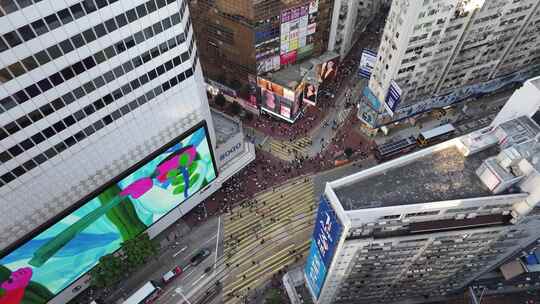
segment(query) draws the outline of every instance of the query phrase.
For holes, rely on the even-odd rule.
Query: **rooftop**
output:
[[[216,143],[218,146],[224,143],[231,138],[237,134],[241,132],[240,122],[229,116],[215,110],[211,110],[211,114],[214,125],[214,128],[216,136]]]
[[[375,175],[368,176],[345,186],[333,188],[345,210],[364,209],[408,204],[425,203],[440,201],[489,196],[493,195],[482,183],[475,173],[476,170],[487,157],[495,156],[498,152],[498,147],[495,146],[464,158],[456,147],[450,147],[416,159],[399,167],[394,167]]]

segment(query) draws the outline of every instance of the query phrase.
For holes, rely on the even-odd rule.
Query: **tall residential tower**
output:
[[[521,82],[539,73],[540,57],[539,49],[540,3],[535,0],[506,1],[502,0],[428,0],[422,1],[394,0],[387,19],[370,82],[369,87],[379,102],[371,102],[369,109],[362,106],[358,117],[367,117],[364,121],[373,128],[377,127],[436,108],[441,108],[470,97],[489,93],[514,82]]]

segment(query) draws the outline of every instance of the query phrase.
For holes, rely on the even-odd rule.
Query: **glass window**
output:
[[[132,60],[134,64],[135,67],[138,67],[142,65],[143,63],[143,61],[141,57],[135,57],[137,58],[133,58]]]
[[[73,63],[72,67],[76,75],[78,75],[84,72],[85,70],[85,69],[82,63],[80,62],[78,62],[74,64]]]
[[[64,82],[64,81],[60,73],[56,73],[52,75],[49,78],[53,84],[55,86],[56,86]]]
[[[115,19],[110,19],[105,22],[105,25],[109,33],[110,33],[116,30],[117,28],[116,24],[114,20]]]
[[[85,43],[83,38],[81,34],[74,35],[71,39],[72,42],[75,47],[75,48],[79,48],[83,46]]]
[[[157,3],[158,8],[161,8],[165,6],[166,4],[166,0],[156,0],[156,5]]]
[[[154,1],[149,1],[145,4],[147,5],[147,9],[149,13],[153,12],[157,9],[156,5]]]
[[[126,48],[123,41],[118,42],[120,43],[115,44],[115,47],[118,54],[123,52],[127,49]]]
[[[42,92],[44,92],[52,88],[52,84],[50,82],[47,78],[41,80],[37,83]]]
[[[82,33],[85,39],[86,39],[86,43],[89,43],[95,40],[96,40],[96,36],[92,30],[93,29],[88,29]]]
[[[118,78],[124,74],[124,72],[121,66],[114,68],[113,72],[114,72],[116,78]]]
[[[52,45],[51,47],[47,48],[47,50],[50,56],[54,59],[58,58],[62,56],[62,53],[60,49],[57,45]]]
[[[70,41],[71,40],[66,39],[59,43],[61,49],[65,55],[75,49],[74,48]]]
[[[122,27],[126,25],[128,22],[127,17],[123,14],[121,14],[116,17],[116,21],[118,25],[118,27]]]
[[[43,20],[39,19],[41,20],[34,21],[31,25],[34,30],[37,34],[38,35],[44,34],[44,33],[48,32],[48,30]]]
[[[15,157],[19,155],[23,152],[23,150],[20,146],[16,145],[8,149],[8,150],[10,153],[12,155]]]
[[[8,47],[6,43],[3,41],[5,40],[0,37],[0,52],[2,52],[8,49]]]
[[[70,7],[71,12],[73,15],[75,19],[81,18],[81,17],[85,15],[83,8],[80,3],[76,3],[76,4]]]
[[[99,64],[106,61],[105,53],[102,51],[97,52],[94,56],[95,60],[96,60],[97,64]]]
[[[124,41],[127,48],[128,49],[129,49],[136,45],[134,39],[131,37],[128,38],[124,40],[126,41]]]
[[[172,61],[169,61],[165,63],[165,68],[168,72],[169,71],[174,67]]]
[[[153,32],[151,27],[144,29],[144,34],[146,38],[147,39],[151,38],[153,36]]]
[[[110,71],[107,72],[103,75],[107,83],[108,83],[114,80],[114,76],[112,72]]]
[[[36,167],[37,165],[35,161],[31,159],[29,160],[23,164],[24,168],[28,171],[29,171]]]
[[[66,127],[64,123],[63,122],[63,121],[59,121],[54,124],[53,125],[54,130],[58,133],[62,131],[67,128]]]
[[[59,98],[57,98],[51,102],[51,104],[56,111],[64,107],[65,105],[61,99]]]
[[[184,62],[188,60],[189,59],[189,55],[188,52],[185,52],[181,54],[182,63],[183,62]]]
[[[140,18],[146,15],[147,14],[145,5],[143,4],[142,4],[136,7],[136,9],[137,13],[139,17]]]
[[[123,95],[122,91],[120,90],[122,89],[118,89],[116,90],[115,90],[112,94],[114,98],[114,100],[116,100],[120,99]]]
[[[19,10],[18,9],[14,1],[12,0],[0,0],[0,6],[4,11],[7,14],[11,13],[17,10]]]
[[[153,79],[157,77],[157,72],[154,70],[152,70],[148,72],[148,75],[150,79]]]
[[[10,71],[6,68],[0,70],[0,82],[4,83],[9,81],[9,80],[13,79],[13,78],[9,72]]]
[[[32,98],[41,94],[41,92],[38,87],[34,84],[33,84],[25,88],[25,89],[28,95]]]
[[[124,95],[126,95],[130,93],[131,92],[131,88],[129,84],[127,84],[121,87],[121,88]]]
[[[160,34],[163,30],[163,28],[160,22],[157,23],[153,25],[153,30],[156,36],[159,32]]]
[[[71,68],[72,67],[67,67],[61,71],[62,76],[63,76],[66,81],[74,77],[75,75]]]
[[[64,121],[64,122],[68,127],[76,123],[76,122],[75,118],[71,115],[62,120]]]
[[[95,66],[96,66],[96,64],[92,56],[88,57],[83,60],[83,63],[86,68],[86,70],[88,70]]]
[[[79,121],[85,118],[86,116],[82,110],[78,110],[80,111],[76,111],[73,115],[77,121]]]
[[[8,67],[8,68],[13,76],[14,74],[14,77],[17,77],[25,73],[26,72],[24,68],[19,62],[16,62],[14,63]]]
[[[109,59],[115,56],[116,54],[113,47],[111,46],[109,47],[107,47],[104,51],[107,56],[108,59],[109,57]]]
[[[22,9],[33,4],[32,1],[33,0],[18,0],[16,1],[20,8]],[[35,2],[39,2],[42,0],[35,0]]]
[[[6,40],[10,47],[14,47],[22,43],[21,39],[18,36],[15,31],[12,31],[3,35],[4,39]]]
[[[85,0],[82,2],[85,10],[87,14],[89,14],[97,10],[97,8],[93,0]]]
[[[104,25],[103,24],[99,24],[95,26],[94,29],[98,37],[106,36],[107,32]]]
[[[47,116],[54,112],[54,110],[51,105],[47,104],[46,104],[41,107],[40,108],[40,109],[44,116]]]
[[[53,14],[46,17],[45,16],[45,21],[51,31],[61,26],[61,25],[60,21],[56,15]]]
[[[94,106],[93,105],[89,105],[83,108],[83,109],[86,115],[88,116],[95,112]]]
[[[74,96],[75,94],[76,99],[79,99],[85,95],[85,94],[84,90],[80,87],[79,87],[74,90],[73,91]]]
[[[34,110],[28,114],[30,118],[33,122],[36,122],[43,118],[43,116],[39,110]]]
[[[89,136],[95,132],[94,128],[92,127],[94,126],[89,126],[85,128],[84,131],[87,137],[88,136]]]
[[[63,102],[67,105],[75,101],[75,96],[70,92],[67,93],[62,96]]]
[[[161,65],[157,67],[156,70],[159,76],[160,75],[161,75],[165,73],[165,69],[163,65]]]
[[[19,131],[20,129],[18,125],[14,122],[11,122],[4,126],[5,130],[9,133],[7,134],[13,134]]]
[[[136,14],[135,9],[132,9],[126,12],[126,13],[129,23],[131,23],[138,19],[137,15]]]
[[[171,27],[172,25],[172,24],[169,18],[166,18],[162,21],[164,29],[167,29]]]
[[[41,51],[37,53],[36,52],[35,56],[40,65],[43,65],[47,63],[51,60],[48,54],[44,51]]]
[[[142,31],[138,32],[134,35],[134,37],[137,44],[138,44],[144,41],[144,36]]]
[[[105,0],[96,0],[96,5],[97,3],[98,8],[102,8],[108,5],[107,1]]]
[[[55,135],[56,133],[52,127],[49,127],[43,130],[43,135],[47,138],[49,138]]]
[[[130,72],[134,68],[132,63],[130,62],[132,61],[127,61],[129,62],[126,62],[122,65],[124,70],[126,73]]]
[[[17,104],[15,100],[9,96],[5,98],[1,100],[0,99],[0,104],[6,111],[16,106]]]
[[[60,19],[64,25],[65,24],[66,24],[72,21],[73,21],[73,17],[67,8],[66,9],[60,10],[57,14]]]
[[[103,86],[104,84],[105,86],[105,79],[101,76],[98,77],[93,80],[96,87],[98,87],[98,88]]]
[[[104,101],[105,99],[113,101],[111,100],[113,100],[111,95],[109,94],[107,94],[101,99],[94,102],[94,107],[98,110],[103,109],[101,108],[105,107],[105,103]]]
[[[146,84],[149,80],[149,79],[148,75],[145,74],[140,77],[140,81],[142,85]]]
[[[27,25],[20,27],[18,30],[23,40],[27,41],[32,39],[36,37],[35,33],[33,31],[29,25]]]
[[[96,88],[93,83],[93,81],[92,83],[91,81],[86,83],[82,86],[84,86],[84,90],[85,90],[87,94],[89,94],[95,90]]]

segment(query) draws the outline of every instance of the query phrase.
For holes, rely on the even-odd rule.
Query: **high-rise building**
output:
[[[526,116],[530,117],[540,125],[540,77],[536,77],[526,81],[523,85],[514,92],[494,119],[491,125],[497,125],[503,122],[522,116]]]
[[[19,284],[14,287],[39,287],[37,292],[49,303],[64,303],[82,289],[68,287],[89,282],[84,274],[97,263],[100,256],[115,251],[121,242],[145,231],[152,237],[180,218],[221,186],[225,179],[254,159],[253,145],[244,143],[241,124],[224,116],[217,117],[220,131],[216,136],[211,113],[207,102],[204,81],[197,53],[187,0],[152,0],[16,1],[1,1],[0,8],[0,202],[3,208],[0,217],[0,267],[17,273],[27,281],[1,284]],[[0,302],[18,303],[12,299],[18,295],[3,292]]]
[[[320,55],[325,51],[328,44],[329,31],[331,19],[333,0],[295,0],[277,1],[221,0],[217,1],[191,1],[190,5],[192,9],[194,26],[197,34],[202,66],[206,76],[239,92],[243,83],[247,84],[249,79],[255,82],[256,76],[268,72],[277,70],[302,59]]]
[[[305,268],[306,283],[317,303],[417,303],[439,300],[462,292],[473,279],[498,266],[508,258],[537,240],[540,227],[540,146],[539,141],[540,127],[527,116],[522,117],[480,130],[378,165],[327,184],[318,211],[310,253]]]
[[[369,87],[376,99],[370,98],[369,107],[360,107],[359,117],[364,117],[363,121],[374,128],[428,111],[434,108],[441,108],[473,96],[477,96],[494,91],[512,83],[521,82],[539,73],[540,58],[537,26],[540,22],[540,2],[533,0],[512,1],[458,0],[421,1],[393,0],[389,13],[369,84]]]
[[[334,4],[328,49],[339,54],[342,59],[347,55],[359,38],[361,33],[365,30],[367,26],[375,17],[383,5],[387,5],[386,0],[370,0],[366,1],[354,0],[334,0]]]

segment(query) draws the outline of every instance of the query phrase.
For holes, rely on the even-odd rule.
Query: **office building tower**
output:
[[[506,259],[537,240],[540,227],[540,163],[539,126],[528,117],[523,116],[424,149],[378,165],[327,184],[318,212],[310,253],[305,268],[306,283],[317,303],[417,303],[441,300],[462,293],[472,280],[503,263]]]
[[[360,107],[359,117],[363,117],[363,121],[373,129],[409,117],[415,117],[434,108],[442,108],[471,97],[475,97],[501,89],[510,84],[521,82],[539,73],[540,55],[538,51],[538,32],[537,28],[540,23],[540,3],[534,0],[512,1],[461,0],[423,1],[397,0],[392,2],[369,83],[369,87],[375,98],[365,99],[370,107]]]
[[[328,44],[329,28],[331,20],[333,0],[326,0],[246,1],[218,0],[220,1],[191,1],[190,4],[193,14],[194,27],[197,34],[202,66],[206,77],[226,86],[244,97],[242,86],[247,85],[248,81],[255,83],[257,75],[278,70],[303,59],[320,55],[325,51]]]
[[[523,86],[517,89],[507,101],[494,119],[491,125],[497,125],[503,122],[522,116],[527,116],[532,118],[536,123],[540,124],[540,77],[535,77],[524,82]]]
[[[27,287],[25,297],[35,296],[48,303],[64,303],[81,291],[89,280],[84,274],[94,266],[102,255],[116,251],[122,242],[146,231],[152,238],[219,188],[227,176],[254,157],[241,156],[254,153],[252,146],[243,142],[239,123],[220,117],[221,135],[215,133],[197,53],[187,0],[156,0],[2,1],[0,8],[0,203],[2,207],[0,218],[0,264],[4,274],[12,272],[11,282],[3,276],[1,302],[17,303],[6,286]],[[232,138],[241,140],[234,151],[228,153],[227,142]],[[243,161],[232,164],[231,156],[241,157]],[[227,154],[218,162],[214,161],[221,152]],[[25,282],[14,280],[16,275]]]

